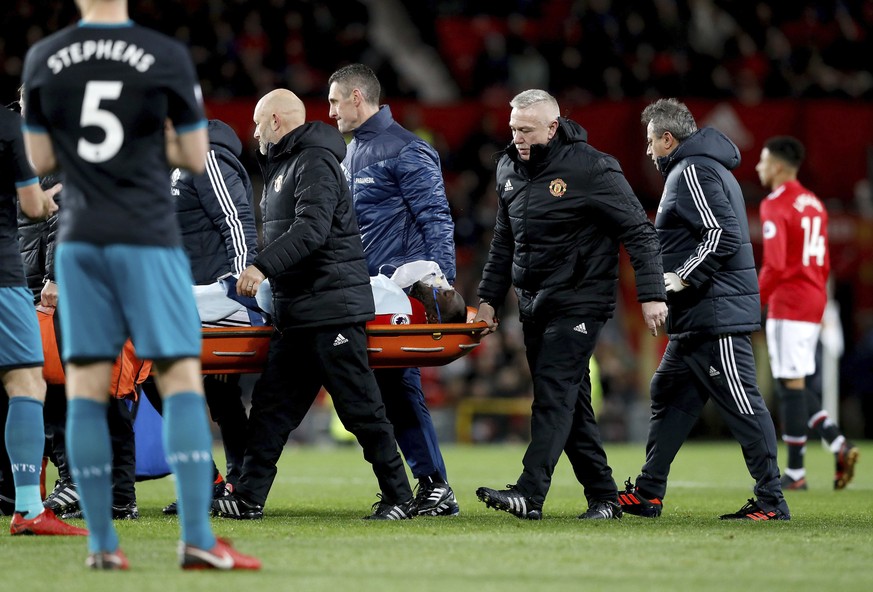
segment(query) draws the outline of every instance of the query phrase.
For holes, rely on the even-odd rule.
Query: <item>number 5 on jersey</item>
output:
[[[104,139],[98,143],[93,143],[80,136],[77,147],[77,153],[84,160],[91,163],[99,163],[107,161],[114,157],[119,151],[123,143],[124,133],[122,123],[114,113],[100,107],[102,101],[117,100],[120,96],[123,84],[119,81],[91,81],[86,84],[80,121],[81,127],[99,127],[104,133]]]

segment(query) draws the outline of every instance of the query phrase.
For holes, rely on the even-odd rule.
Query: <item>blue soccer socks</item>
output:
[[[107,404],[83,398],[73,398],[68,403],[66,431],[67,452],[73,480],[77,484],[80,497],[80,504],[90,533],[89,540],[89,551],[93,553],[100,552],[114,552],[118,547],[118,538],[112,522],[112,454],[107,415]]]
[[[204,397],[194,392],[184,392],[166,397],[163,402],[164,428],[163,439],[168,462],[175,475],[182,542],[200,549],[212,549],[216,543],[209,522],[209,512],[212,501],[213,466],[212,457],[212,437],[208,421]]]
[[[30,397],[9,397],[8,414],[5,430],[5,441],[12,468],[15,488],[15,511],[30,519],[36,518],[43,510],[39,487],[42,457],[45,444],[45,437],[43,417],[43,403]]]

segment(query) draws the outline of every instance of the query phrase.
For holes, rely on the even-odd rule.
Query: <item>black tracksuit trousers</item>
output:
[[[617,500],[616,486],[604,450],[592,407],[589,362],[604,322],[576,316],[563,316],[547,321],[524,321],[523,326],[527,357],[532,376],[534,393],[531,421],[531,441],[523,458],[523,471],[516,484],[519,491],[538,504],[543,504],[549,489],[553,473],[562,452],[565,452],[590,504],[594,500]]]
[[[354,434],[362,447],[364,457],[372,465],[385,502],[402,504],[413,497],[391,425],[388,421],[376,381],[367,359],[367,340],[364,323],[341,326],[276,330],[271,339],[266,367],[254,388],[248,426],[248,437],[242,472],[235,491],[245,498],[260,505],[264,504],[277,472],[276,464],[291,432],[297,428],[315,400],[322,386],[331,394],[337,414],[347,430]]]
[[[651,413],[645,463],[635,484],[646,497],[664,498],[670,466],[699,416],[707,400],[713,400],[734,437],[740,444],[747,467],[755,482],[754,491],[759,500],[769,506],[778,507],[784,504],[777,461],[777,440],[773,421],[757,385],[755,364],[750,337],[744,334],[699,337],[670,341],[651,383]]]

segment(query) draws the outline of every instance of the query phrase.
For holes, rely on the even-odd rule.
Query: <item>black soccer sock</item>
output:
[[[809,427],[830,445],[842,434],[838,426],[835,421],[831,419],[827,411],[823,410],[819,395],[808,388],[805,391],[806,402],[809,415]]]
[[[786,443],[788,454],[787,469],[802,469],[804,465],[804,458],[807,435],[807,421],[809,417],[806,406],[805,389],[794,389],[785,387],[782,383],[777,383],[780,402],[780,411],[782,422],[782,439]]]

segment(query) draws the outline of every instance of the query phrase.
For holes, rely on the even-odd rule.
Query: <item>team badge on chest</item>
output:
[[[549,190],[552,195],[556,197],[562,197],[565,193],[567,189],[567,185],[562,179],[558,178],[551,181],[549,185]]]

